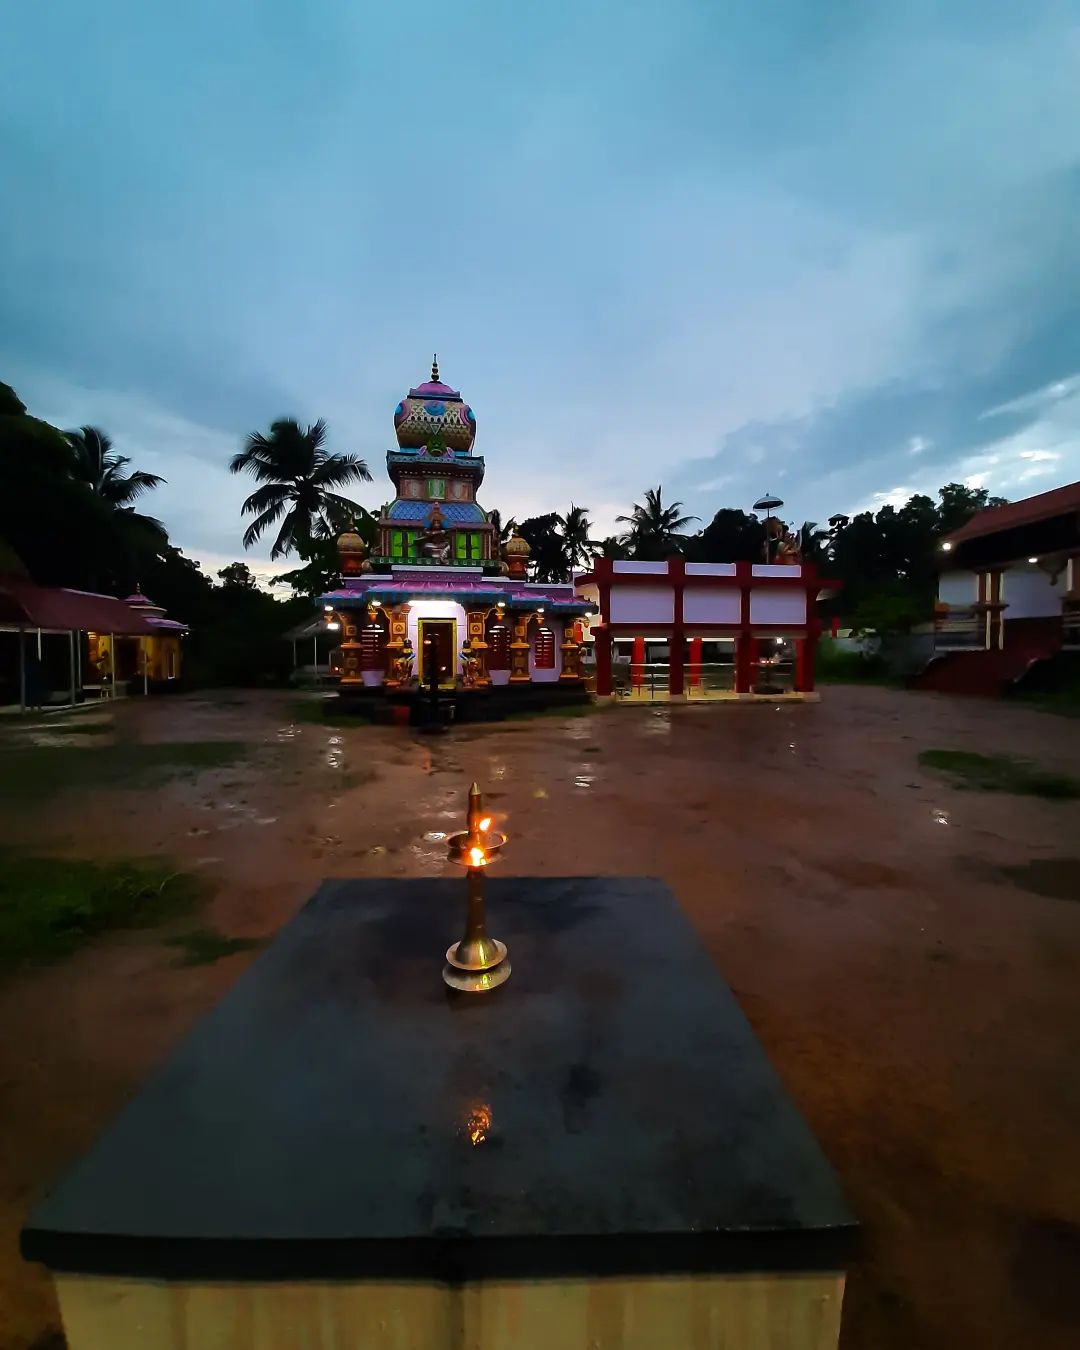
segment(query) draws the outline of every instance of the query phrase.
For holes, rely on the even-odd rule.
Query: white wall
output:
[[[667,575],[668,565],[666,561],[614,561],[613,566],[613,573],[640,574],[652,574]]]
[[[683,591],[683,611],[685,624],[706,624],[710,623],[739,624],[741,615],[741,591],[736,588],[712,589],[692,587]]]
[[[674,588],[668,584],[619,585],[616,579],[611,587],[610,616],[612,623],[671,623],[674,618]],[[653,566],[653,564],[634,564],[638,566]]]
[[[957,571],[942,572],[938,579],[938,602],[952,606],[964,608],[974,605],[978,599],[978,581],[977,574],[971,571]]]
[[[806,593],[804,589],[769,587],[751,588],[750,597],[750,623],[758,624],[800,625],[806,623]]]
[[[693,575],[734,576],[736,572],[736,565],[732,563],[698,563],[688,562],[685,567],[685,574]]]
[[[1057,617],[1062,613],[1062,593],[1065,587],[1065,568],[1060,574],[1056,586],[1049,576],[1035,565],[1023,563],[1012,566],[1002,574],[1002,600],[1007,606],[1003,617],[1007,620],[1026,618]]]
[[[414,673],[418,673],[421,666],[421,659],[418,620],[425,618],[454,618],[457,624],[454,651],[454,670],[456,675],[461,674],[461,659],[460,650],[468,635],[466,615],[462,606],[455,601],[434,599],[412,600],[407,618],[407,631],[414,650]]]

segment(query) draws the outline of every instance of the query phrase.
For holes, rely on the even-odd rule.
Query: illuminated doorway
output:
[[[453,687],[455,682],[456,635],[457,625],[455,619],[422,619],[418,620],[420,654],[420,678],[423,686],[430,686],[431,679],[430,661],[435,660],[438,676],[438,682],[441,687]]]

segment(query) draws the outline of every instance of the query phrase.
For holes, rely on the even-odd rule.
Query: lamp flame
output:
[[[472,847],[469,851],[470,866],[477,867],[481,867],[485,865],[487,860],[485,850],[480,847]]]
[[[491,817],[487,816],[480,820],[479,825],[479,829],[482,831],[486,831],[490,829],[492,822]]]

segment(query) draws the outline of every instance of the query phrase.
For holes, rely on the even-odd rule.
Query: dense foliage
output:
[[[885,633],[899,632],[931,617],[940,540],[985,507],[1002,503],[985,489],[950,483],[941,488],[936,499],[916,494],[900,507],[885,505],[876,512],[831,516],[827,528],[808,521],[797,529],[804,559],[815,563],[826,577],[842,582],[842,588],[824,609],[839,613],[856,628]],[[572,506],[565,516],[553,513],[524,520],[519,529],[532,548],[530,564],[537,581],[565,581],[592,556],[654,560],[677,555],[696,562],[760,561],[763,557],[764,527],[759,517],[736,508],[722,507],[703,528],[692,534],[686,531],[693,518],[682,514],[682,502],[664,503],[660,486],[648,490],[628,515],[616,518],[627,527],[622,535],[594,542],[586,508]]]
[[[276,526],[272,556],[294,553],[303,565],[279,579],[295,596],[283,605],[258,587],[245,563],[233,563],[211,578],[169,541],[163,524],[133,508],[162,481],[116,453],[103,430],[90,426],[66,433],[29,414],[13,389],[0,383],[0,456],[5,490],[0,495],[0,571],[24,568],[38,582],[125,596],[140,585],[146,595],[191,626],[184,671],[196,683],[270,683],[288,675],[291,652],[281,633],[311,614],[310,598],[332,587],[339,575],[333,536],[347,525],[373,543],[377,524],[371,514],[336,489],[371,478],[363,459],[327,451],[324,423],[303,428],[290,418],[274,422],[268,434],[252,433],[229,467],[252,475],[259,485],[245,503],[245,547]],[[978,511],[999,501],[984,489],[949,483],[936,496],[915,495],[902,506],[830,518],[827,528],[806,521],[798,531],[804,557],[844,585],[831,607],[858,628],[899,632],[931,615],[939,541]],[[530,573],[541,582],[565,582],[595,556],[654,560],[677,554],[699,562],[755,561],[762,557],[765,530],[758,516],[723,506],[695,533],[680,501],[665,503],[659,484],[619,520],[624,533],[596,540],[588,508],[571,503],[568,509],[516,521],[490,513],[502,544],[516,531],[531,544]]]
[[[132,501],[153,491],[158,477],[129,467],[126,458],[115,454],[104,432],[90,426],[68,434],[30,415],[11,387],[0,384],[0,461],[5,489],[0,493],[0,570],[25,570],[37,583],[125,596],[140,586],[144,593],[192,628],[185,642],[184,676],[199,684],[278,682],[288,677],[292,649],[280,638],[283,630],[311,612],[307,601],[279,602],[256,587],[244,563],[225,568],[216,581],[171,543],[161,523],[132,509]]]

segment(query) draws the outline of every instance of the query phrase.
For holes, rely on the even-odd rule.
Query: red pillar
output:
[[[689,683],[692,688],[700,685],[701,681],[702,651],[702,640],[699,636],[690,640],[689,665]]]
[[[748,693],[752,691],[751,659],[751,645],[753,640],[747,634],[743,633],[736,638],[735,689],[737,693]]]
[[[643,636],[636,636],[633,640],[630,675],[630,682],[633,687],[639,687],[644,683],[645,649],[645,640]]]
[[[684,663],[685,641],[680,628],[677,633],[673,633],[669,643],[669,696],[680,697],[684,694]]]
[[[796,692],[804,691],[806,676],[807,646],[807,638],[798,638],[795,643],[795,659],[794,682],[793,687]]]
[[[683,601],[685,578],[685,562],[681,557],[667,560],[667,574],[672,584],[673,594],[673,618],[669,641],[669,676],[668,683],[669,697],[680,700],[684,694],[684,666],[686,650],[683,615]]]
[[[815,687],[815,658],[818,636],[817,632],[809,632],[807,637],[798,641],[796,655],[796,670],[795,689],[800,692],[813,692]]]
[[[606,697],[613,693],[612,670],[612,639],[610,630],[606,625],[593,627],[595,664],[596,670],[596,695]]]

